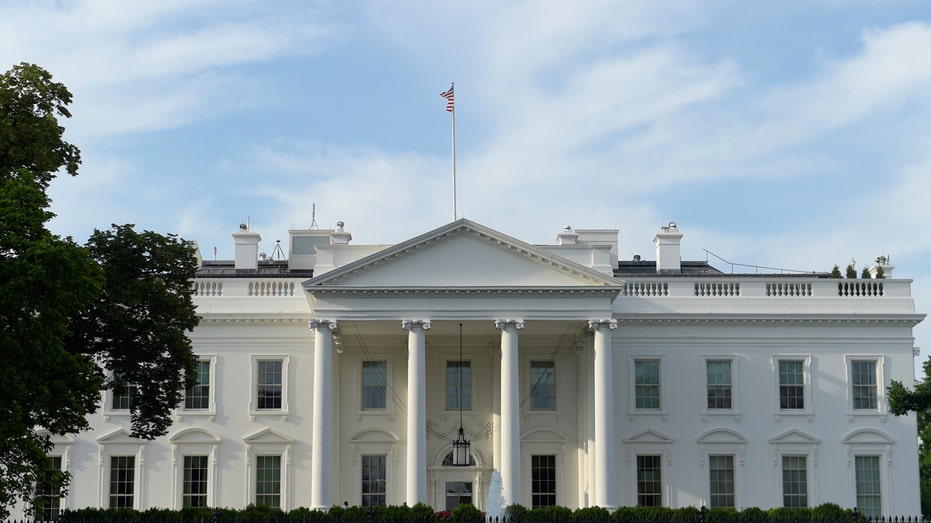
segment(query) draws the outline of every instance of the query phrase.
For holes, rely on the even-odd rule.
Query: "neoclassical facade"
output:
[[[890,416],[884,391],[891,380],[914,384],[914,326],[921,320],[910,294],[910,280],[896,279],[885,264],[886,279],[830,279],[824,274],[725,274],[706,263],[680,260],[681,231],[672,223],[655,234],[656,260],[618,261],[618,230],[562,230],[554,245],[531,245],[464,218],[396,245],[354,245],[346,230],[292,230],[287,260],[259,255],[260,234],[246,229],[234,233],[235,261],[203,261],[195,285],[201,323],[191,335],[200,363],[198,385],[188,392],[167,435],[150,442],[129,435],[128,398],[105,394],[91,432],[55,439],[55,457],[75,478],[61,507],[126,506],[137,508],[266,504],[282,508],[425,503],[440,511],[468,501],[484,510],[494,470],[500,474],[505,502],[530,506],[814,506],[828,501],[882,515],[919,514],[916,418]],[[453,443],[460,431],[469,442],[467,463],[455,466]]]

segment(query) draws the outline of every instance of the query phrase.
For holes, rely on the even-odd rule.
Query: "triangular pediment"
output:
[[[274,444],[287,444],[292,442],[293,440],[269,428],[266,428],[246,437],[242,440],[247,444],[267,443]]]
[[[650,429],[646,429],[624,440],[625,443],[632,444],[672,444],[675,440],[659,432]]]
[[[819,439],[811,435],[797,429],[792,429],[788,431],[770,439],[770,444],[814,444],[821,443]]]
[[[131,436],[130,432],[123,428],[119,428],[111,432],[98,438],[97,439],[98,444],[104,445],[123,444],[140,444],[144,442],[142,440]]]
[[[465,219],[461,219],[445,226],[318,276],[305,283],[305,288],[310,292],[332,288],[371,288],[375,289],[398,288],[412,289],[423,288],[539,288],[620,287],[620,283],[609,276]]]

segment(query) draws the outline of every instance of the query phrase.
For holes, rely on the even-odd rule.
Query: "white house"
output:
[[[285,508],[425,502],[440,511],[467,500],[484,510],[493,470],[500,472],[505,500],[527,506],[610,507],[630,505],[770,507],[836,503],[872,514],[919,514],[916,418],[889,416],[885,390],[892,379],[914,384],[914,326],[925,317],[915,312],[909,280],[891,278],[892,266],[884,266],[886,279],[829,279],[826,274],[724,274],[704,262],[680,261],[680,230],[672,223],[655,234],[656,261],[618,261],[618,230],[562,230],[555,245],[531,245],[463,218],[396,245],[353,245],[346,230],[291,230],[287,261],[259,256],[260,235],[245,228],[234,234],[235,261],[204,261],[196,279],[196,302],[202,321],[190,337],[201,360],[199,385],[189,392],[168,434],[151,442],[130,438],[127,398],[106,394],[89,432],[55,440],[55,457],[75,477],[61,508],[127,506],[135,508],[264,504]],[[460,431],[470,443],[467,465],[454,466],[453,443]]]

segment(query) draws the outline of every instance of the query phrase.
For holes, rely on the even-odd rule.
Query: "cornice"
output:
[[[739,324],[743,325],[750,324],[864,324],[872,325],[885,324],[907,325],[913,327],[924,319],[925,314],[903,315],[861,315],[794,315],[687,315],[675,315],[614,316],[620,325],[629,324]]]
[[[200,325],[211,324],[276,324],[274,325],[289,324],[306,326],[311,317],[310,315],[295,317],[252,316],[216,315],[206,314],[200,315]]]
[[[507,296],[511,295],[524,296],[563,295],[601,296],[614,297],[620,293],[622,286],[596,286],[550,287],[447,287],[443,288],[393,287],[370,287],[332,286],[330,287],[315,287],[306,289],[310,294],[317,295],[379,296],[436,296],[459,295],[490,296]]]

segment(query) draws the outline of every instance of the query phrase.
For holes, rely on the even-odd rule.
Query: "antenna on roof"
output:
[[[271,257],[273,259],[283,260],[285,258],[281,244],[281,240],[276,240],[276,244],[273,250]]]
[[[312,203],[312,222],[309,228],[310,230],[314,230],[319,229],[315,219],[315,203]]]

